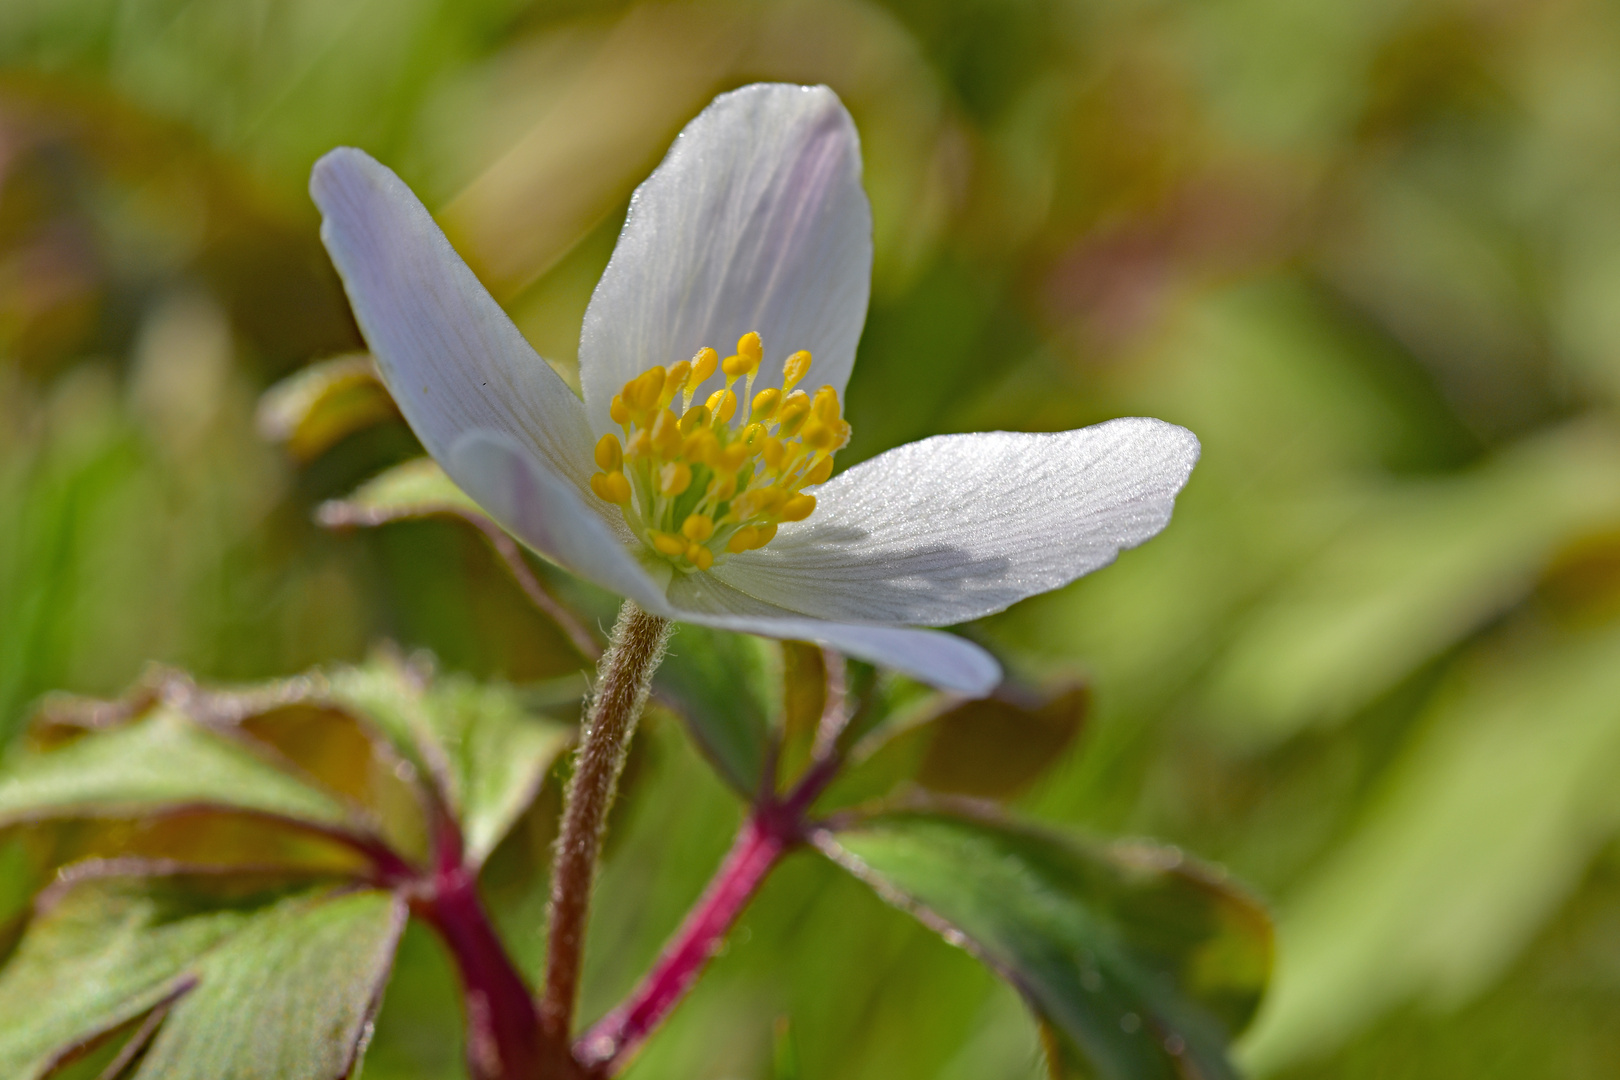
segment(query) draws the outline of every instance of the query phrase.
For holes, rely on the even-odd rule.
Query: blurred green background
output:
[[[513,0],[5,0],[0,5],[0,735],[12,739],[43,691],[116,692],[156,659],[216,680],[278,675],[390,640],[434,650],[447,668],[529,682],[573,669],[565,642],[521,597],[474,533],[444,521],[333,535],[312,523],[313,507],[417,450],[401,423],[377,425],[302,463],[255,431],[257,395],[301,364],[358,346],[303,186],[314,158],[337,143],[364,146],[411,182],[543,355],[570,376],[581,317],[635,184],[713,93],[757,79],[826,82],[843,95],[861,130],[878,237],[873,303],[848,401],[856,437],[841,466],[934,431],[1063,429],[1126,413],[1160,416],[1195,430],[1205,455],[1165,535],[1107,570],[974,629],[1033,676],[1090,678],[1096,704],[1081,742],[1021,805],[1027,813],[1109,834],[1152,834],[1224,863],[1275,903],[1281,934],[1277,983],[1240,1055],[1256,1077],[1586,1078],[1620,1075],[1620,100],[1620,9],[1591,0],[1134,0],[802,0],[641,5]],[[801,1077],[1009,1080],[1038,1075],[1037,1038],[1013,996],[971,961],[814,858],[799,856],[774,877],[699,990],[628,1074],[632,1077],[769,1077],[777,1018],[790,1017]],[[641,744],[594,921],[586,1013],[605,1010],[653,954],[722,854],[740,812],[673,723],[652,721]],[[372,1080],[461,1076],[455,985],[436,943],[411,931],[365,1069]],[[532,970],[541,940],[539,893],[514,885],[502,902],[513,943]],[[503,854],[516,867],[546,848],[543,811]]]

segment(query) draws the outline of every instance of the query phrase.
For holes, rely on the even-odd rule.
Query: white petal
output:
[[[1000,665],[985,650],[965,639],[942,631],[845,623],[808,618],[746,596],[708,574],[675,575],[667,594],[674,618],[736,632],[745,632],[773,638],[813,641],[850,656],[902,672],[937,687],[973,697],[985,696],[1001,681]]]
[[[638,188],[610,263],[596,289],[585,318],[580,349],[581,378],[588,415],[596,431],[613,430],[607,406],[626,381],[654,365],[670,365],[712,345],[725,358],[748,331],[761,333],[766,355],[754,390],[781,383],[781,362],[795,350],[810,350],[815,358],[805,386],[812,392],[825,383],[843,393],[867,309],[872,256],[871,211],[861,183],[860,143],[851,119],[834,93],[826,88],[760,83],[720,96],[686,127],[656,171]],[[703,393],[722,384],[717,372]]]
[[[670,615],[663,591],[633,554],[640,547],[620,521],[616,531],[608,518],[580,496],[573,484],[556,475],[523,446],[506,433],[474,431],[459,437],[444,466],[453,478],[500,525],[530,547],[582,578],[629,598],[656,614]]]
[[[985,650],[962,637],[940,630],[838,623],[806,618],[790,619],[738,616],[697,616],[682,613],[676,618],[727,630],[780,639],[812,641],[843,654],[901,672],[930,685],[975,699],[989,694],[1001,682],[1001,666]]]
[[[815,641],[848,655],[901,671],[941,688],[972,696],[988,694],[1000,680],[1000,666],[983,649],[960,637],[933,630],[839,624],[795,615],[741,594],[706,574],[673,574],[662,588],[635,554],[640,545],[621,528],[619,534],[577,494],[572,485],[549,472],[531,453],[503,433],[475,432],[462,436],[448,457],[459,483],[496,521],[526,544],[579,576],[629,598],[653,614],[728,630],[775,638]],[[667,573],[672,569],[653,558],[652,565]]]
[[[1048,434],[992,433],[938,436],[897,448],[844,472],[815,491],[819,505],[807,522],[783,526],[767,548],[734,557],[711,573],[742,592],[780,608],[827,620],[950,625],[999,611],[1017,600],[1053,589],[1110,563],[1120,551],[1148,540],[1169,522],[1174,500],[1199,457],[1199,444],[1189,431],[1158,420],[1129,417],[1070,432]]]
[[[321,236],[342,278],[359,325],[400,408],[425,447],[470,494],[477,496],[449,464],[449,451],[460,436],[478,430],[505,432],[534,449],[549,468],[583,487],[589,480],[593,443],[579,400],[532,348],[454,250],[420,201],[393,172],[356,148],[339,148],[319,159],[311,176],[311,193],[323,215]]]

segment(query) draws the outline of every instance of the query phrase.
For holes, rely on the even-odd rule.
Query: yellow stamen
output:
[[[688,545],[682,538],[666,533],[653,531],[648,534],[650,540],[654,548],[662,554],[669,556],[679,556],[684,554]]]
[[[718,353],[714,348],[706,347],[699,350],[690,362],[691,368],[691,375],[683,394],[683,406],[690,407],[691,401],[698,387],[714,373],[719,361]]]
[[[651,432],[651,443],[660,456],[668,460],[678,456],[683,440],[678,421],[672,412],[666,409],[658,413]]]
[[[784,398],[777,415],[780,433],[784,437],[790,438],[797,435],[811,411],[811,399],[802,391],[796,391]]]
[[[812,405],[812,410],[817,419],[830,426],[836,423],[840,418],[840,409],[836,391],[830,386],[824,386],[815,394]]]
[[[812,363],[811,353],[807,351],[799,351],[794,353],[785,361],[783,371],[783,385],[782,390],[784,394],[790,392],[794,386],[805,377]]]
[[[605,501],[622,505],[630,504],[632,491],[629,481],[621,471],[595,473],[590,481],[593,492]]]
[[[810,516],[816,506],[816,497],[806,494],[800,494],[787,499],[781,509],[780,513],[783,520],[791,522],[801,521]]]
[[[664,387],[661,396],[661,402],[667,405],[685,386],[691,374],[692,366],[689,361],[681,361],[671,366],[666,375]]]
[[[832,475],[834,453],[848,442],[850,430],[834,388],[825,385],[813,395],[792,388],[809,374],[811,353],[795,351],[783,365],[783,386],[749,396],[765,352],[759,335],[751,332],[738,340],[736,353],[722,361],[714,348],[702,348],[688,361],[654,367],[627,382],[611,403],[609,413],[625,434],[604,434],[596,443],[593,457],[600,470],[589,479],[596,497],[620,506],[630,528],[654,551],[685,573],[707,570],[731,555],[764,547],[775,537],[779,523],[805,521],[816,509],[816,497],[801,490],[826,482]],[[698,387],[722,369],[727,383],[700,404],[692,403]]]
[[[689,540],[700,543],[709,539],[714,534],[714,525],[712,520],[705,515],[693,513],[689,515],[682,525],[681,531]]]
[[[682,456],[691,461],[702,464],[710,464],[720,448],[719,440],[712,430],[701,428],[687,437],[682,447]]]
[[[623,396],[633,415],[635,411],[645,412],[656,407],[666,380],[666,372],[662,366],[656,366],[626,384],[623,391]]]
[[[679,496],[690,486],[692,479],[692,468],[683,461],[675,461],[664,465],[658,472],[658,492],[667,497]]]
[[[720,423],[729,423],[737,408],[737,398],[735,393],[729,389],[722,389],[711,395],[707,401],[706,406]]]
[[[680,419],[680,431],[684,434],[691,434],[695,429],[707,425],[710,420],[710,412],[707,406],[700,405],[695,408],[689,408]]]
[[[781,391],[774,388],[768,388],[755,395],[752,404],[751,419],[757,422],[769,421],[775,414],[781,400]]]
[[[716,477],[711,483],[707,493],[710,498],[716,501],[728,500],[735,495],[737,487],[737,479],[734,473]]]

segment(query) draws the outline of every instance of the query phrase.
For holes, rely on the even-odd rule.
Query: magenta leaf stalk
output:
[[[742,827],[717,872],[656,963],[627,1001],[602,1018],[575,1043],[573,1056],[595,1076],[610,1076],[617,1072],[690,990],[710,960],[718,953],[730,929],[781,857],[803,842],[811,828],[807,811],[843,764],[838,756],[831,754],[816,761],[787,798],[762,802]]]
[[[745,823],[716,875],[657,962],[628,1001],[604,1017],[575,1043],[575,1057],[598,1076],[616,1072],[692,987],[709,960],[719,951],[726,934],[780,857],[799,841],[796,823],[774,821],[772,815],[755,815]]]
[[[460,831],[445,817],[439,823],[433,874],[412,904],[419,915],[436,929],[453,957],[463,984],[467,1030],[468,1069],[474,1080],[536,1080],[574,1076],[573,1062],[545,1039],[530,990],[497,935],[477,892],[476,871],[464,864]]]

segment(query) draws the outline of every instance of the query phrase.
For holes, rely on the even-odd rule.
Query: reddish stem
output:
[[[434,897],[420,913],[438,930],[455,959],[464,987],[470,1074],[478,1080],[512,1080],[539,1077],[541,1056],[539,1018],[533,1007],[529,989],[510,962],[483,909],[470,874],[460,872],[437,879]]]
[[[727,932],[781,856],[801,840],[799,820],[765,806],[744,825],[714,878],[648,975],[625,1003],[604,1017],[576,1042],[573,1055],[597,1076],[610,1075],[618,1069],[680,1001],[721,946]]]
[[[548,1080],[577,1077],[578,1072],[565,1048],[554,1047],[544,1038],[530,990],[498,937],[478,894],[475,870],[464,865],[460,832],[447,816],[439,819],[434,872],[426,890],[413,904],[419,915],[436,929],[454,958],[463,985],[467,1026],[467,1052],[470,1075],[476,1080]]]

